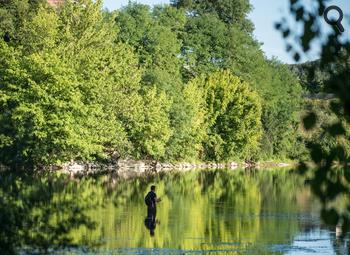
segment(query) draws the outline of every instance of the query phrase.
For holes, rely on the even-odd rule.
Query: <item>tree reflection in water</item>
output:
[[[48,253],[51,250],[75,246],[79,244],[81,240],[77,240],[74,236],[70,235],[71,231],[82,226],[92,230],[95,226],[94,221],[86,215],[87,210],[96,206],[96,202],[82,185],[78,181],[71,181],[68,176],[50,175],[34,175],[10,173],[2,173],[0,176],[0,254],[15,254],[20,246],[28,252]]]
[[[96,250],[97,254],[102,251],[120,253],[120,249],[148,249],[174,249],[181,251],[223,250],[231,254],[249,254],[253,251],[257,254],[284,254],[270,249],[271,245],[276,244],[288,250],[299,233],[309,233],[321,227],[320,221],[311,215],[318,215],[318,208],[309,189],[304,186],[304,179],[290,171],[246,171],[208,170],[202,171],[163,173],[155,175],[127,179],[121,178],[116,174],[89,176],[71,179],[67,176],[54,174],[36,175],[23,175],[4,173],[0,175],[0,254],[9,254],[24,250],[44,253],[63,248]],[[163,198],[157,209],[157,219],[145,219],[146,206],[143,198],[150,188],[151,184],[156,184],[158,196]],[[334,243],[335,247],[341,246]]]

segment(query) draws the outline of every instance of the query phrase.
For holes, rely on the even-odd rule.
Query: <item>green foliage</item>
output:
[[[241,29],[237,23],[226,22],[216,14],[215,8],[202,7],[223,4],[227,1],[214,2],[210,1],[180,1],[175,4],[187,11],[187,21],[183,32],[178,35],[183,40],[182,57],[185,62],[182,74],[185,80],[215,72],[221,69],[227,69],[249,83],[259,94],[262,99],[262,120],[264,132],[261,141],[261,151],[253,157],[268,159],[274,158],[281,159],[290,158],[294,159],[303,155],[305,150],[299,130],[299,121],[298,114],[300,110],[302,91],[297,77],[284,65],[275,60],[267,61],[264,56],[259,43],[253,39],[249,32]],[[197,15],[193,15],[192,10],[197,11],[196,7],[200,9]],[[236,11],[242,10],[238,6]],[[219,144],[220,139],[216,139]]]
[[[182,66],[182,59],[178,57],[181,53],[181,42],[178,37],[178,33],[183,30],[186,19],[184,12],[168,6],[156,6],[152,11],[148,6],[137,4],[131,4],[119,11],[116,20],[121,32],[117,35],[119,40],[132,46],[137,53],[141,67],[144,71],[140,85],[146,89],[155,85],[159,91],[165,92],[169,102],[163,102],[170,105],[168,118],[171,131],[169,138],[157,140],[161,149],[159,153],[155,152],[151,155],[139,152],[139,156],[144,155],[155,156],[155,154],[160,154],[155,158],[159,159],[159,156],[168,160],[194,160],[198,158],[198,151],[203,138],[203,132],[200,128],[202,122],[201,118],[200,99],[195,98],[198,94],[189,95],[191,89],[183,84],[181,72]],[[134,142],[138,144],[138,137]],[[162,150],[166,148],[165,152]]]
[[[180,8],[184,8],[188,9],[191,15],[195,16],[204,14],[209,13],[219,17],[222,21],[228,24],[236,24],[243,30],[251,32],[253,31],[253,25],[251,21],[247,19],[247,14],[251,11],[252,7],[248,0],[222,0],[218,1],[206,0],[202,1],[198,0],[171,0],[173,6]]]
[[[203,150],[202,143],[205,138],[206,140],[206,125],[205,120],[206,108],[205,95],[201,86],[193,82],[189,82],[183,89],[182,93],[183,97],[178,102],[175,106],[179,113],[177,121],[177,125],[173,132],[174,132],[169,141],[167,148],[167,160],[192,160],[201,159],[203,156]]]
[[[327,100],[319,99],[310,99],[305,102],[305,107],[309,114],[304,120],[304,128],[309,132],[303,132],[303,137],[307,144],[312,144],[314,141],[318,141],[318,145],[325,151],[328,153],[332,150],[332,148],[338,145],[342,145],[344,147],[346,155],[350,155],[350,139],[349,141],[350,128],[349,124],[347,124],[345,119],[340,119],[340,124],[337,116],[331,109],[331,105],[340,102],[336,99]]]
[[[1,146],[1,157],[6,163],[31,165],[35,164],[48,164],[62,160],[69,160],[70,155],[74,154],[85,157],[101,151],[101,147],[97,142],[92,130],[89,126],[93,120],[91,114],[95,109],[91,106],[84,106],[81,92],[77,89],[79,85],[74,75],[74,71],[67,66],[52,52],[48,54],[34,54],[23,58],[19,53],[2,43],[1,52],[3,68],[1,74],[1,110],[1,133],[7,142]]]
[[[114,29],[114,20],[106,20],[101,11],[101,3],[93,3],[86,1],[84,6],[66,3],[58,13],[49,7],[41,6],[37,14],[25,21],[20,29],[16,47],[1,43],[1,116],[1,136],[5,138],[1,145],[1,162],[12,166],[25,164],[31,166],[55,164],[73,159],[92,159],[106,156],[105,152],[111,148],[121,154],[130,146],[125,129],[134,122],[140,99],[138,94],[140,74],[137,68],[137,62],[126,45],[116,44],[114,37],[111,33]],[[134,73],[129,72],[130,68],[134,68]],[[46,38],[38,41],[37,38]]]
[[[349,91],[350,69],[350,42],[348,38],[343,39],[340,32],[335,28],[331,31],[323,31],[319,23],[320,16],[325,10],[327,1],[314,1],[314,7],[310,9],[305,7],[301,0],[290,0],[290,7],[291,13],[297,24],[305,28],[298,31],[293,31],[289,34],[297,40],[296,47],[289,46],[294,55],[295,54],[297,61],[302,52],[308,52],[311,48],[313,41],[322,38],[321,56],[320,63],[320,71],[325,74],[326,81],[325,86],[326,91],[334,94],[336,99],[331,102],[329,109],[333,112],[330,116],[334,118],[334,121],[321,123],[320,131],[327,136],[327,140],[331,142],[324,146],[323,141],[314,141],[310,143],[309,148],[312,159],[317,168],[310,170],[312,177],[310,182],[313,192],[319,197],[322,202],[322,208],[321,215],[326,224],[333,226],[341,225],[344,236],[350,229],[350,205],[348,200],[343,208],[339,209],[334,201],[343,197],[348,197],[350,190],[350,183],[348,178],[350,157],[349,159],[349,145],[350,97]],[[306,129],[317,128],[317,118],[310,117],[305,120]],[[290,26],[283,22],[276,26],[283,32],[288,31]],[[311,67],[311,80],[316,80],[316,75],[317,67]],[[302,161],[301,166],[301,172],[304,173],[306,164]],[[318,116],[314,112],[312,116]]]
[[[190,83],[196,84],[203,89],[205,94],[206,108],[205,122],[207,127],[207,138],[204,140],[205,154],[209,159],[218,161],[223,160],[230,160],[240,158],[249,158],[256,152],[259,146],[259,141],[261,134],[261,104],[259,96],[254,92],[252,92],[247,83],[241,81],[238,77],[234,76],[228,71],[223,71],[214,73],[207,77],[201,77],[194,80]]]
[[[171,161],[219,160],[273,158],[296,158],[302,154],[303,144],[298,133],[298,117],[301,89],[294,75],[281,63],[266,60],[258,42],[251,37],[252,26],[246,15],[252,8],[247,0],[223,1],[177,1],[170,5],[150,6],[132,3],[113,13],[103,12],[101,1],[81,0],[54,7],[50,6],[44,1],[13,1],[0,2],[1,23],[0,27],[1,45],[0,68],[0,162],[4,165],[38,167],[74,160],[106,160],[131,157],[132,158]]]
[[[183,25],[185,17],[175,10],[168,7],[158,7],[151,12],[150,7],[145,5],[137,4],[130,4],[119,12],[116,18],[117,24],[120,29],[118,36],[118,40],[128,44],[134,48],[139,58],[139,62],[144,71],[142,79],[142,84],[150,86],[155,85],[171,96],[178,96],[182,88],[182,84],[180,72],[181,66],[181,62],[178,57],[181,47],[181,43],[178,39],[175,30],[181,29]],[[164,20],[170,20],[167,22]]]
[[[263,103],[263,115],[262,119],[264,130],[265,130],[262,142],[262,156],[266,158],[270,158],[274,157],[279,158],[289,158],[293,159],[301,157],[304,151],[304,145],[299,130],[299,123],[302,99],[302,90],[296,76],[289,71],[287,66],[274,60],[269,63],[267,70],[265,85],[257,88],[264,98]]]
[[[152,87],[154,88],[147,89],[143,97],[144,102],[144,106],[143,115],[141,120],[136,126],[136,133],[133,135],[135,147],[138,157],[142,158],[142,156],[149,156],[151,159],[160,160],[164,158],[166,150],[166,145],[171,135],[170,123],[169,118],[169,110],[171,103],[168,99],[165,92],[158,93],[156,87]]]
[[[46,4],[46,0],[36,0],[32,1],[26,0],[10,0],[6,1],[0,1],[0,38],[2,38],[7,42],[11,43],[17,41],[19,36],[20,36],[19,29],[23,26],[25,21],[37,13],[38,9],[42,4]]]
[[[326,81],[328,78],[328,74],[327,73],[322,71],[320,67],[320,61],[318,60],[319,61],[306,62],[306,63],[291,65],[290,67],[293,72],[299,77],[301,85],[302,85],[305,90],[311,93],[318,93],[325,92],[325,85]]]

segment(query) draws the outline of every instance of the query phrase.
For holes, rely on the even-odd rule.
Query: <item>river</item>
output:
[[[349,239],[341,240],[337,237],[335,230],[325,227],[319,219],[319,204],[305,184],[305,180],[293,171],[285,170],[224,170],[220,169],[183,172],[162,173],[152,176],[142,176],[130,178],[120,177],[117,173],[73,178],[62,174],[16,174],[2,173],[0,181],[0,254],[7,254],[142,254],[296,254],[347,254]],[[152,184],[156,184],[156,194],[163,199],[158,205],[156,219],[153,223],[145,220],[147,213],[144,197]]]

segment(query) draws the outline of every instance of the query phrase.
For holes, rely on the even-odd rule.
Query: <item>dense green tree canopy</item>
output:
[[[85,7],[68,3],[58,12],[45,5],[40,6],[36,14],[24,21],[18,32],[17,40],[10,44],[1,43],[2,60],[1,77],[1,136],[5,138],[1,145],[2,162],[9,164],[44,164],[57,163],[74,159],[91,159],[106,156],[105,149],[112,146],[120,151],[129,146],[125,129],[137,114],[131,114],[137,110],[139,82],[141,76],[138,72],[136,60],[127,46],[115,43],[113,32],[114,24],[113,20],[107,21],[100,10],[102,4],[85,1]],[[134,67],[134,73],[129,72],[130,67]]]
[[[156,86],[158,90],[166,93],[167,97],[166,104],[170,104],[169,112],[168,116],[171,133],[170,137],[162,142],[161,146],[165,151],[161,153],[163,158],[170,160],[196,159],[198,155],[197,145],[192,145],[197,135],[195,130],[199,129],[192,126],[194,116],[199,110],[197,106],[192,106],[193,100],[189,94],[185,90],[181,72],[183,66],[182,59],[180,57],[182,44],[178,36],[183,30],[186,19],[184,12],[168,6],[158,6],[151,10],[149,6],[138,4],[131,4],[118,12],[116,19],[120,32],[118,35],[118,39],[134,48],[139,58],[139,64],[144,71],[141,82],[142,89],[147,91],[149,86]]]
[[[203,89],[206,103],[206,111],[205,122],[207,126],[207,137],[204,141],[205,153],[209,159],[218,160],[230,160],[240,158],[248,158],[253,155],[258,150],[261,133],[261,105],[259,96],[249,88],[248,84],[241,81],[238,77],[234,76],[228,71],[223,71],[214,73],[207,77],[200,77],[193,80],[192,83]]]
[[[252,7],[248,0],[207,0],[203,1],[199,0],[172,0],[172,5],[178,8],[185,8],[189,10],[191,15],[195,16],[199,16],[206,13],[210,13],[215,15],[219,17],[222,21],[228,24],[235,24],[239,26],[241,30],[252,32],[253,28],[252,22],[247,19],[247,14],[251,11]]]
[[[36,13],[40,5],[46,4],[46,0],[34,0],[30,1],[26,0],[5,0],[0,2],[0,37],[7,42],[12,42],[17,40],[19,35],[18,31],[23,25],[26,20]]]
[[[169,5],[149,6],[130,2],[126,7],[114,12],[102,11],[102,1],[80,0],[53,7],[42,1],[20,1],[12,0],[0,2],[0,33],[1,39],[0,76],[0,162],[5,165],[20,166],[42,166],[76,160],[92,160],[130,158],[170,161],[269,159],[274,158],[297,158],[303,151],[303,141],[298,128],[298,115],[300,111],[301,91],[299,81],[282,62],[266,60],[259,43],[252,36],[252,24],[246,17],[251,8],[247,0],[224,1],[175,1]]]
[[[187,21],[184,28],[184,33],[178,34],[183,42],[181,55],[184,60],[183,76],[185,80],[222,69],[227,69],[249,83],[259,93],[263,100],[262,119],[264,131],[261,142],[261,152],[258,157],[269,158],[298,158],[303,150],[303,144],[298,133],[298,125],[299,121],[298,114],[300,107],[302,92],[298,79],[281,63],[275,60],[267,61],[258,43],[247,30],[241,29],[238,22],[225,22],[216,12],[214,7],[226,3],[226,1],[179,1],[176,5],[181,6],[180,10],[185,10],[187,14]],[[246,8],[230,6],[243,14]],[[192,11],[195,7],[201,10],[197,15],[193,15]],[[246,1],[238,1],[243,5],[248,6]]]

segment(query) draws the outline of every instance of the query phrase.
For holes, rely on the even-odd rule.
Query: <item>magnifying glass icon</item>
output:
[[[343,26],[341,22],[342,22],[344,15],[343,16],[343,11],[337,6],[333,5],[328,7],[327,7],[324,13],[324,18],[327,23],[331,25],[336,26],[341,33],[343,33],[345,31]],[[328,15],[330,11],[331,11],[333,10],[337,11],[339,15],[338,19],[329,19]]]

